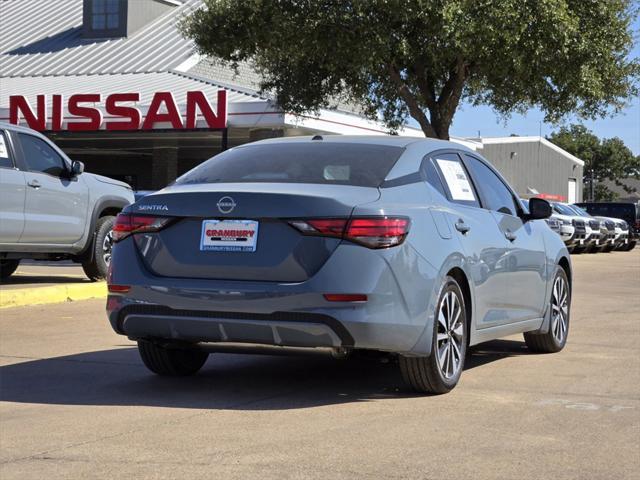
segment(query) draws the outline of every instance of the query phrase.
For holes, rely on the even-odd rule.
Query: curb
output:
[[[43,287],[35,287],[22,289],[6,290],[0,291],[0,309],[5,308],[47,304],[57,303],[107,297],[107,290],[105,282],[97,282],[95,283],[76,285],[62,285]]]

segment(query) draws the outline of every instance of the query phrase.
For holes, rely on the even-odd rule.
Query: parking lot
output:
[[[449,395],[430,397],[411,394],[402,384],[396,365],[369,358],[340,361],[318,356],[305,357],[212,355],[201,373],[192,378],[168,379],[151,376],[141,363],[133,343],[112,333],[104,314],[104,299],[0,310],[0,401],[0,476],[3,480],[47,478],[416,478],[494,478],[613,479],[637,478],[640,471],[640,248],[630,252],[574,256],[574,295],[569,342],[565,350],[555,355],[530,355],[519,335],[477,347],[467,363],[460,385]]]

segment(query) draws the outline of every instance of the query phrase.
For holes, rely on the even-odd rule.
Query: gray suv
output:
[[[72,161],[53,143],[41,134],[33,130],[0,122],[0,241],[0,279],[4,279],[14,273],[22,259],[52,260],[73,260],[82,264],[84,271],[92,281],[106,277],[111,255],[111,232],[116,215],[127,205],[134,201],[133,193],[127,184],[98,175],[83,172],[84,166],[80,161]]]

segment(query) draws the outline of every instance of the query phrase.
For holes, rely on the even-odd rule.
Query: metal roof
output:
[[[82,33],[82,0],[5,0],[0,3],[0,76],[5,77],[58,76],[69,75],[156,72],[173,69],[190,57],[194,51],[193,42],[182,37],[175,23],[186,13],[200,6],[202,0],[187,0],[184,4],[177,6],[128,37],[100,39],[83,38]]]
[[[186,103],[186,91],[202,90],[209,99],[215,99],[217,91],[221,89],[227,90],[228,94],[227,98],[229,103],[240,102],[264,102],[263,98],[231,87],[177,72],[152,72],[150,73],[137,73],[48,77],[42,77],[0,78],[0,107],[9,107],[9,95],[25,95],[35,106],[35,99],[37,94],[61,94],[66,97],[78,93],[101,93],[103,97],[113,93],[137,92],[141,94],[140,105],[149,104],[154,93],[158,91],[169,91],[173,93],[178,104]],[[49,102],[51,97],[46,98]]]

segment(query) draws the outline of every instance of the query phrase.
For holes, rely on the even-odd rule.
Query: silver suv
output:
[[[82,162],[72,161],[53,143],[41,134],[33,130],[0,122],[0,230],[0,280],[9,277],[17,268],[21,259],[54,260],[73,260],[82,264],[84,271],[91,280],[105,278],[111,255],[111,232],[116,215],[124,207],[134,201],[133,193],[127,184],[98,175],[83,172],[84,166]]]

